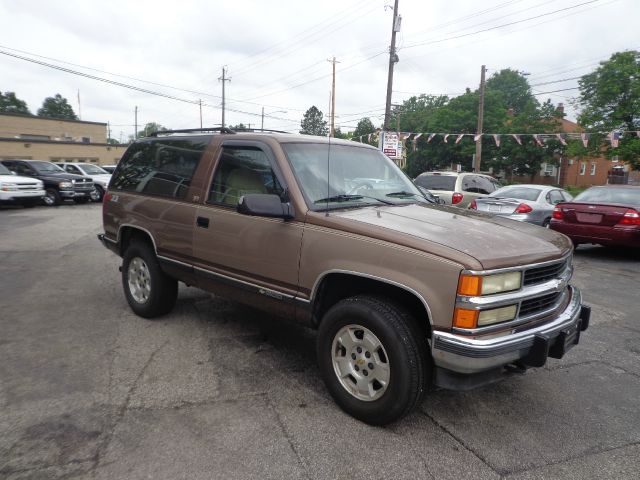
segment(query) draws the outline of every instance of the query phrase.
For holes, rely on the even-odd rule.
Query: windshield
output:
[[[330,208],[340,208],[371,204],[429,203],[400,169],[387,157],[377,150],[355,146],[302,143],[287,143],[282,145],[310,209],[319,210]]]
[[[640,188],[633,188],[615,187],[611,188],[603,187],[594,187],[586,190],[575,197],[573,201],[576,202],[603,203],[614,203],[636,205],[640,205]]]
[[[12,175],[10,170],[5,167],[4,165],[0,164],[0,175]]]
[[[521,200],[536,201],[540,194],[541,190],[539,189],[527,187],[519,187],[516,186],[512,187],[504,187],[497,190],[489,195],[491,197],[497,197],[518,199]]]
[[[88,175],[108,175],[109,173],[97,166],[88,164],[86,165],[81,165],[80,168]]]
[[[40,161],[30,161],[29,164],[39,173],[65,173],[65,171],[60,167],[50,162]]]
[[[422,174],[415,179],[416,184],[425,188],[432,190],[454,191],[457,177],[452,175],[444,175]]]

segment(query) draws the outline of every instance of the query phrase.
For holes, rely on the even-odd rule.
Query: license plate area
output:
[[[581,223],[596,224],[600,224],[602,220],[602,214],[588,213],[576,213],[576,217],[579,222]]]
[[[580,324],[576,322],[576,324],[561,331],[555,340],[552,346],[549,350],[549,357],[561,359],[565,353],[579,343],[580,333]]]

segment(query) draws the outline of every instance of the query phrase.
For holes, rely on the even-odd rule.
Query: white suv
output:
[[[424,172],[414,179],[414,183],[419,186],[425,188],[442,199],[447,204],[454,205],[458,207],[467,208],[473,199],[486,196],[493,192],[502,186],[497,180],[488,175],[469,172]]]
[[[57,165],[69,173],[79,175],[93,179],[95,188],[95,194],[91,196],[91,199],[98,202],[102,201],[104,194],[107,190],[108,185],[112,175],[98,166],[88,163],[74,163],[56,162]]]
[[[41,202],[45,195],[43,182],[38,179],[16,175],[0,163],[0,204],[19,204],[28,207],[32,207]]]

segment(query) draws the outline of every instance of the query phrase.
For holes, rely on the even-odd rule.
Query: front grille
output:
[[[35,183],[31,184],[22,184],[18,185],[18,190],[34,190],[38,189],[38,185]]]
[[[89,181],[85,181],[87,182],[76,182],[74,188],[75,191],[92,191],[94,187],[94,186],[93,182]]]
[[[539,313],[552,308],[558,301],[562,295],[562,292],[556,292],[539,297],[525,300],[521,304],[518,317],[525,317]]]
[[[524,274],[523,286],[532,285],[546,282],[547,281],[559,277],[566,267],[568,260],[563,261],[564,262],[527,269]]]

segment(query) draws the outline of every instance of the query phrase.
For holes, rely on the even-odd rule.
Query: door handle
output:
[[[208,228],[209,226],[209,218],[198,216],[197,219],[196,223],[198,227],[204,228]]]

